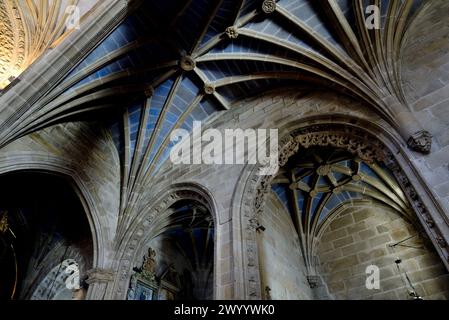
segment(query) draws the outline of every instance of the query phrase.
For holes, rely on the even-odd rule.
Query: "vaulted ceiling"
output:
[[[382,162],[364,160],[343,149],[336,149],[319,147],[303,150],[289,159],[288,163],[281,169],[273,181],[272,190],[289,214],[297,232],[306,266],[310,272],[315,266],[315,254],[316,246],[320,239],[320,235],[343,208],[355,208],[357,205],[378,208],[384,207],[411,222],[415,222],[414,214],[406,197],[390,171]]]
[[[234,102],[244,97],[282,86],[315,85],[354,97],[376,112],[395,127],[397,114],[409,110],[400,82],[401,45],[413,18],[425,4],[425,0],[228,0],[145,0],[134,10],[130,10],[128,16],[51,91],[41,98],[38,104],[23,110],[2,121],[1,131],[8,125],[8,132],[2,134],[0,144],[39,129],[83,114],[107,110],[108,115],[115,114],[109,125],[122,162],[122,209],[134,201],[138,188],[143,188],[167,158],[173,145],[168,136],[176,128],[191,129],[194,121],[203,121],[218,112],[232,108]],[[369,5],[376,5],[380,10],[379,29],[370,27],[372,11],[366,11]],[[55,40],[51,37],[39,44]],[[40,32],[47,37],[49,32]]]

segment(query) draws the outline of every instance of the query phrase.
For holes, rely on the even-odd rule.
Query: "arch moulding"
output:
[[[113,285],[108,292],[111,298],[115,300],[122,300],[126,299],[129,283],[132,274],[132,270],[144,249],[145,243],[151,239],[151,236],[157,216],[162,214],[174,204],[179,201],[184,200],[193,200],[205,205],[211,214],[214,220],[215,233],[214,238],[214,291],[213,296],[217,296],[216,288],[218,280],[216,268],[218,258],[217,241],[217,229],[218,225],[217,220],[216,204],[210,192],[200,185],[192,183],[182,183],[170,186],[157,194],[143,206],[128,228],[121,242],[120,247],[117,252],[117,264],[115,267],[117,274]]]
[[[449,230],[446,215],[412,164],[408,159],[406,150],[397,137],[378,126],[365,120],[355,119],[349,121],[347,117],[342,119],[332,118],[320,119],[316,118],[296,121],[287,125],[278,131],[285,133],[280,137],[279,146],[279,166],[281,167],[287,163],[288,159],[302,149],[318,146],[325,146],[344,149],[368,162],[377,161],[383,161],[394,175],[409,201],[418,219],[432,242],[444,264],[449,270]],[[235,297],[242,299],[261,299],[262,295],[260,283],[259,264],[256,237],[256,229],[258,225],[258,217],[264,208],[265,201],[270,190],[273,176],[262,176],[258,174],[260,167],[247,165],[242,172],[238,185],[234,194],[233,206],[234,252],[235,265],[234,269],[235,281]]]
[[[47,153],[29,152],[21,152],[15,153],[8,153],[8,155],[0,157],[0,175],[22,171],[30,171],[41,172],[47,174],[52,174],[67,178],[81,202],[88,220],[91,232],[93,249],[92,270],[102,270],[106,267],[107,249],[108,236],[103,232],[102,228],[105,224],[104,218],[102,218],[101,211],[97,204],[96,196],[91,192],[83,179],[78,172],[70,167],[70,159],[66,159],[61,157],[52,156]],[[91,282],[87,294],[87,300],[99,294],[97,289],[95,282]],[[90,269],[86,272],[89,276]]]

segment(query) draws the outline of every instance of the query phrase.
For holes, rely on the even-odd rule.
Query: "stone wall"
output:
[[[85,185],[86,193],[91,195],[97,208],[96,221],[103,242],[102,249],[106,255],[103,260],[110,261],[116,252],[108,251],[115,241],[114,234],[117,226],[120,185],[120,166],[117,152],[109,136],[94,130],[86,124],[75,123],[70,125],[59,125],[23,138],[4,148],[0,154],[0,163],[7,164],[10,171],[21,166],[21,162],[12,159],[23,159],[23,168],[30,169],[36,168],[29,164],[37,162],[64,168],[69,172],[77,175]],[[243,198],[239,188],[246,184],[243,165],[184,165],[175,166],[168,161],[150,182],[151,188],[142,189],[141,200],[135,214],[157,200],[157,195],[163,190],[177,184],[190,183],[200,186],[210,194],[216,210],[216,290],[215,295],[217,299],[245,298],[243,287],[245,265],[241,261],[244,250],[241,242],[245,232],[241,228],[241,209],[244,203],[253,199]],[[287,90],[268,93],[256,98],[243,100],[234,106],[231,110],[221,113],[209,121],[209,125],[215,128],[279,128],[280,136],[302,125],[309,125],[322,121],[330,123],[344,123],[365,128],[372,131],[381,139],[398,141],[399,149],[393,142],[389,145],[404,158],[416,158],[418,162],[426,158],[405,149],[405,142],[383,121],[365,106],[351,99],[328,92],[316,91]],[[103,267],[110,268],[108,264],[104,262]],[[305,291],[304,286],[297,285]],[[296,283],[304,283],[303,279]],[[304,293],[304,298],[310,296]]]
[[[289,214],[283,205],[274,194],[271,193],[262,216],[261,215],[260,222],[267,230],[258,233],[259,260],[262,290],[264,294],[267,286],[271,289],[270,294],[272,300],[306,300],[313,299],[313,293],[309,286],[306,278],[307,272],[304,265],[298,237]]]
[[[0,153],[0,174],[9,172],[25,170],[40,171],[60,175],[69,179],[78,194],[86,212],[93,234],[95,248],[94,265],[109,267],[113,255],[111,251],[118,221],[120,193],[120,166],[118,154],[110,136],[98,124],[82,122],[75,122],[50,127],[22,138],[3,148]]]
[[[26,277],[25,277],[20,299],[43,300],[58,299],[55,295],[58,291],[55,285],[56,278],[61,285],[65,286],[65,282],[61,281],[66,279],[68,275],[65,270],[60,264],[68,259],[73,259],[78,265],[80,273],[80,283],[84,282],[86,275],[86,271],[92,269],[91,258],[91,248],[72,245],[67,247],[59,242],[45,257],[37,266],[28,270]],[[30,261],[35,263],[34,258]],[[59,290],[63,289],[61,286]],[[64,256],[63,260],[60,259]]]
[[[299,89],[268,92],[262,96],[241,100],[229,110],[216,116],[203,125],[204,130],[210,127],[222,130],[226,128],[278,128],[280,137],[298,127],[320,123],[342,123],[366,129],[383,141],[398,157],[400,165],[403,166],[413,184],[420,187],[417,191],[425,197],[426,184],[421,185],[420,175],[408,161],[409,158],[424,159],[423,155],[414,153],[406,148],[406,144],[396,131],[366,106],[346,97],[337,95],[331,92],[318,91],[305,89]],[[186,183],[196,183],[210,192],[216,204],[217,214],[217,247],[219,259],[217,263],[217,278],[225,280],[217,286],[217,298],[245,298],[245,286],[243,282],[246,277],[242,257],[245,249],[242,244],[245,233],[241,224],[243,206],[255,197],[247,198],[241,193],[247,183],[244,165],[174,165],[168,161],[161,168],[151,182],[153,187],[146,189],[142,195],[142,206],[153,201],[154,195],[173,184]],[[443,223],[440,219],[437,223]]]
[[[448,132],[449,122],[449,43],[448,39],[449,29],[449,21],[447,17],[449,13],[449,2],[444,0],[433,0],[428,2],[427,7],[417,18],[408,32],[403,46],[402,73],[403,86],[408,103],[418,120],[434,137],[432,151],[429,156],[414,155],[412,158],[422,175],[424,180],[429,186],[446,210],[446,216],[449,217],[449,136]]]
[[[396,213],[389,209],[373,205],[347,208],[334,219],[323,233],[318,250],[318,255],[320,262],[319,270],[331,293],[335,299],[408,299],[407,289],[394,261],[398,257],[402,259],[401,267],[408,275],[418,294],[425,299],[449,299],[449,274],[429,243],[425,241],[413,226]],[[366,267],[374,265],[380,268],[380,290],[368,290],[365,285],[367,278]],[[397,246],[393,249],[390,245],[417,234],[418,236],[407,241],[402,244],[410,247]]]

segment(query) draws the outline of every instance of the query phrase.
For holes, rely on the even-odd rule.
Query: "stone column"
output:
[[[113,283],[115,272],[109,269],[97,268],[93,269],[87,271],[87,277],[86,283],[89,284],[89,287],[86,299],[89,300],[107,300],[106,293],[108,285]]]

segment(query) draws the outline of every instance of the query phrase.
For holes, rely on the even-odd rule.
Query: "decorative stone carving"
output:
[[[274,0],[264,0],[262,4],[262,11],[267,14],[273,13],[276,9],[276,1]]]
[[[376,161],[383,161],[385,158],[385,153],[382,144],[373,137],[366,133],[353,128],[343,128],[340,126],[331,127],[327,125],[320,125],[298,130],[282,139],[280,143],[279,158],[279,166],[281,167],[285,165],[290,157],[298,152],[300,147],[309,148],[318,146],[325,147],[332,147],[344,149],[351,153],[356,155],[362,160],[369,163]],[[257,213],[261,212],[264,206],[266,195],[269,191],[271,187],[271,180],[275,177],[263,176],[259,182],[259,186],[256,190],[256,194],[254,202],[254,207]]]
[[[446,240],[442,236],[441,230],[437,226],[434,220],[429,213],[429,212],[422,200],[420,196],[394,158],[394,157],[390,152],[386,150],[385,163],[386,165],[391,171],[402,186],[405,192],[408,197],[410,202],[416,213],[418,215],[428,228],[429,235],[434,238],[441,249],[444,250],[449,256],[448,246]]]
[[[253,216],[249,221],[249,227],[254,230],[256,230],[259,224],[258,219],[255,217],[257,216]]]
[[[55,44],[55,42],[70,32],[70,30],[59,27],[65,22],[60,19],[67,19],[66,15],[60,13],[67,11],[71,5],[71,1],[60,1],[42,0],[40,5],[33,5],[33,1],[0,1],[0,90],[7,86],[15,79],[32,63],[44,52]],[[85,13],[81,11],[81,16]]]
[[[253,267],[256,265],[256,252],[254,246],[255,246],[254,244],[249,247],[248,248],[248,252],[247,250],[248,256],[248,266]]]
[[[180,190],[174,190],[170,192],[160,200],[143,210],[147,214],[141,220],[154,221],[155,217],[161,214],[177,201],[185,199],[194,200],[202,204],[212,213],[211,203],[199,192],[187,189]],[[123,299],[122,294],[128,291],[129,287],[129,280],[131,277],[131,270],[129,261],[123,259],[126,257],[130,257],[134,256],[137,249],[137,247],[128,245],[123,253],[119,271],[123,280],[118,282],[115,291],[115,299]],[[133,237],[128,242],[141,243],[145,235],[149,233],[151,228],[151,223],[147,225],[140,224],[134,228],[137,230],[142,226],[144,231],[140,234],[134,233]]]
[[[206,83],[204,86],[204,92],[209,95],[214,93],[215,91],[215,86],[209,83]]]
[[[182,57],[179,63],[179,67],[180,66],[182,70],[187,71],[191,71],[196,68],[196,63],[194,59],[191,57],[187,55]]]
[[[291,155],[296,153],[299,149],[299,144],[297,140],[291,135],[289,135],[281,141],[281,151],[279,154],[279,166],[284,166],[287,162]]]
[[[307,278],[308,283],[310,287],[311,288],[313,289],[318,287],[320,284],[320,280],[319,276],[315,275],[308,275]]]
[[[9,228],[8,221],[8,216],[6,211],[4,212],[0,212],[0,231],[1,233],[5,233],[8,229]]]
[[[12,79],[20,73],[24,69],[23,65],[25,58],[25,37],[24,28],[17,7],[15,7],[13,2],[1,1],[0,4],[0,12],[1,16],[0,23],[0,34],[2,35],[0,38],[1,47],[0,52],[0,89],[2,89],[10,83]]]
[[[256,190],[256,195],[254,203],[254,206],[256,210],[257,215],[258,214],[263,210],[265,202],[265,196],[269,191],[271,186],[271,182],[272,177],[267,176],[263,176],[262,180],[260,182],[259,186],[261,187]]]
[[[409,139],[407,143],[410,149],[425,154],[429,154],[431,151],[432,139],[432,135],[427,131],[422,130],[424,131],[419,131],[413,134]]]
[[[225,32],[229,39],[234,39],[238,38],[238,31],[236,27],[234,26],[229,26],[231,27],[226,28]]]
[[[346,132],[325,131],[300,133],[296,138],[301,146],[307,149],[308,148],[314,146],[326,146],[345,149],[351,153],[356,155],[364,161],[371,163],[375,161],[383,161],[384,157],[383,149],[380,144],[376,142],[373,138],[366,134],[363,134],[355,130],[351,130]]]
[[[343,128],[338,126],[320,125],[299,130],[287,136],[280,141],[279,163],[281,167],[285,165],[290,157],[299,151],[300,147],[307,148],[317,146],[328,146],[345,149],[367,162],[382,161],[392,172],[401,185],[417,214],[424,223],[430,236],[435,239],[445,257],[449,260],[449,246],[428,211],[420,196],[398,163],[394,156],[379,140],[365,132],[352,128]],[[249,178],[249,184],[245,191],[242,211],[245,218],[244,223],[244,246],[245,250],[244,259],[247,268],[245,272],[246,278],[245,283],[248,291],[247,298],[251,298],[254,293],[251,289],[254,284],[252,279],[258,279],[258,269],[254,264],[254,248],[256,231],[253,227],[258,215],[263,209],[266,196],[270,189],[273,177],[267,176],[259,176],[255,174]],[[307,278],[312,288],[320,283],[321,279],[309,275]],[[426,148],[430,148],[430,143],[425,141]],[[254,200],[248,204],[247,197]]]
[[[143,258],[143,262],[141,268],[134,268],[134,271],[141,274],[143,277],[151,281],[154,281],[156,276],[156,259],[155,261],[156,252],[150,247],[149,246],[147,254]]]
[[[145,271],[154,274],[155,272],[156,263],[155,258],[156,254],[155,249],[154,251],[151,247],[149,248],[148,249],[148,254],[144,257],[144,261],[142,267],[143,271]]]
[[[438,244],[439,244],[440,247],[445,248],[448,246],[448,245],[445,239],[440,236],[439,235],[436,239]]]
[[[154,92],[154,88],[151,86],[150,86],[146,88],[144,92],[144,93],[146,97],[150,97],[153,96]]]
[[[90,284],[97,283],[106,283],[114,280],[114,276],[115,274],[112,270],[99,268],[95,268],[87,271],[87,276],[86,283]]]
[[[429,217],[427,217],[426,216],[425,221],[430,228],[433,228],[435,225],[435,223],[433,219]]]

